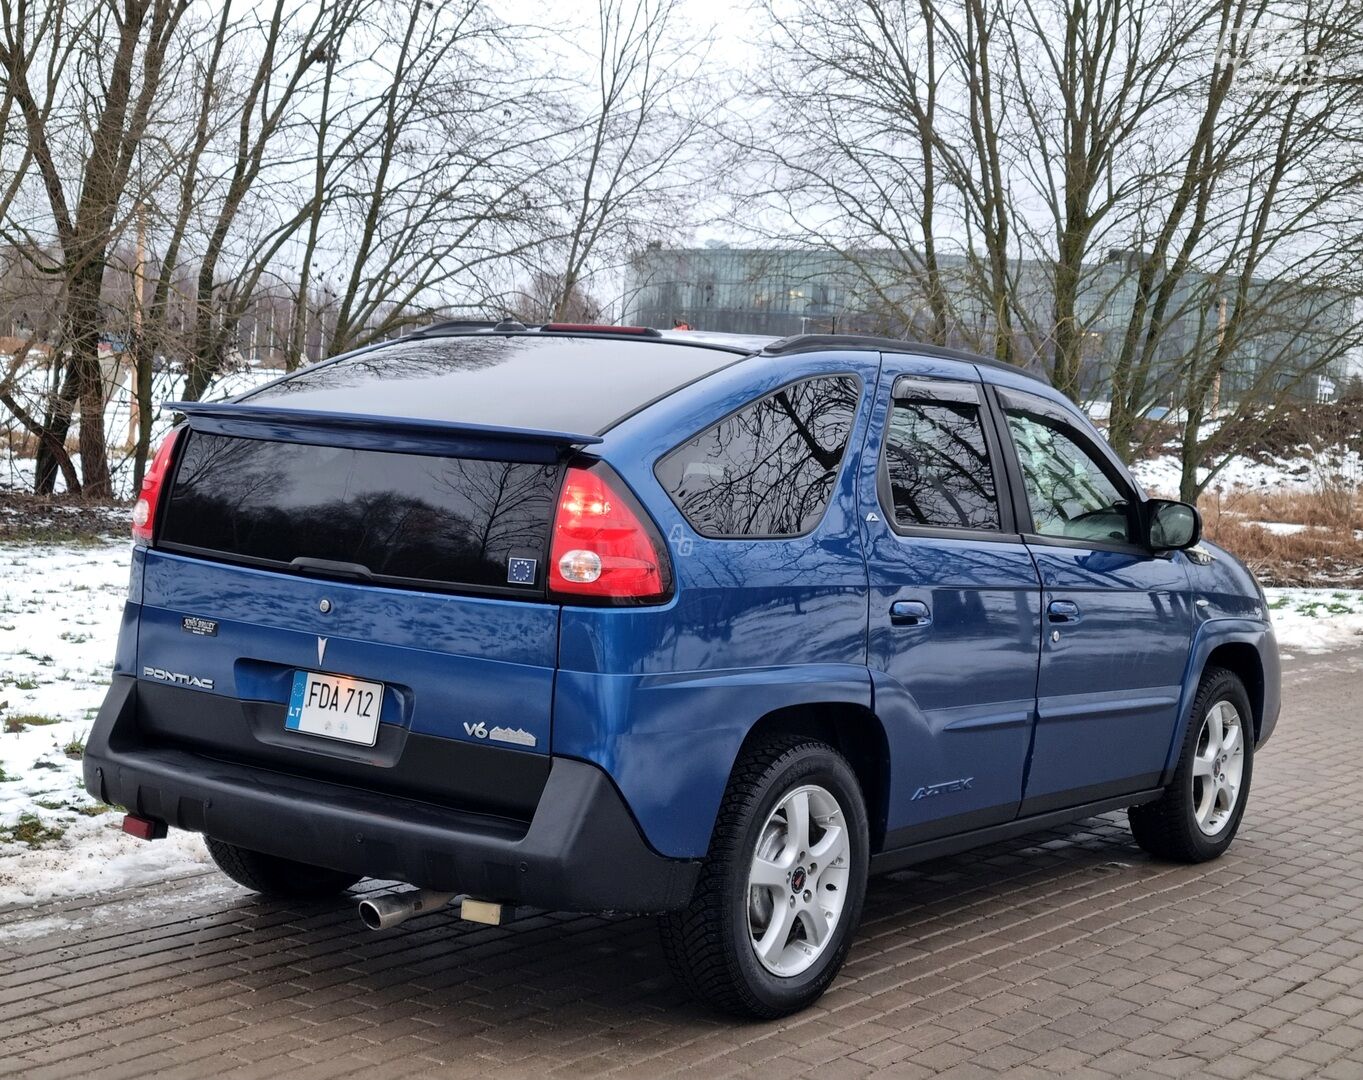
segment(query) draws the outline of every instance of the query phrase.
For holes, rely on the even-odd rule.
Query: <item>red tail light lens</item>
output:
[[[132,513],[132,536],[137,543],[151,544],[158,502],[174,450],[182,429],[177,428],[172,430],[160,446],[143,478],[139,494]]]
[[[671,586],[670,567],[660,538],[623,484],[601,465],[590,468],[572,467],[568,468],[555,517],[549,572],[550,591],[566,597],[589,598],[624,603],[637,603],[666,598]]]

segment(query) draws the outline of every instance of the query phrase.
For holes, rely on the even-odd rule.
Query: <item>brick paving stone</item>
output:
[[[120,894],[0,912],[0,1076],[31,1078],[295,1078],[299,1080],[605,1077],[883,1078],[1199,1077],[1363,1080],[1363,832],[1356,828],[1356,807],[1363,802],[1363,729],[1354,716],[1363,688],[1363,650],[1301,661],[1289,668],[1280,730],[1256,763],[1252,802],[1236,846],[1218,862],[1192,867],[1155,863],[1132,845],[1121,812],[922,866],[872,883],[861,932],[843,975],[818,1007],[772,1024],[734,1024],[690,1002],[667,975],[650,920],[540,913],[501,928],[473,927],[442,913],[379,936],[361,928],[350,903],[291,905],[259,901],[214,875],[200,875]],[[356,893],[386,888],[367,881]]]

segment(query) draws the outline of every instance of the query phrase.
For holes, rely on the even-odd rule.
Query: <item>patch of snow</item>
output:
[[[1313,469],[1309,458],[1302,456],[1262,462],[1243,457],[1235,458],[1217,473],[1211,484],[1211,490],[1245,490],[1310,492],[1316,490],[1318,475]],[[1180,487],[1181,463],[1172,453],[1136,462],[1131,471],[1147,490],[1165,495],[1178,493]],[[1199,479],[1205,478],[1209,470],[1199,469]]]
[[[0,830],[0,906],[113,889],[201,869],[207,857],[198,836],[172,833],[172,839],[145,844],[118,831],[122,813],[100,807],[83,789],[77,745],[82,746],[105,693],[127,590],[130,544],[118,542],[91,546],[1,545],[0,552],[0,721],[35,718],[18,731],[0,731]],[[37,850],[7,837],[24,815],[34,815],[44,828],[63,831],[59,840],[44,841]]]
[[[1303,532],[1312,527],[1301,523],[1251,521],[1246,523],[1276,535],[1290,535]]]
[[[1279,644],[1281,657],[1287,649],[1311,654],[1363,643],[1363,590],[1341,590],[1298,588],[1267,588],[1265,592],[1269,602],[1270,614]]]
[[[200,835],[172,829],[166,838],[147,843],[120,832],[121,812],[110,812],[94,818],[78,818],[69,824],[59,845],[31,850],[15,845],[0,845],[0,905],[36,903],[62,897],[102,894],[207,869],[212,865]]]

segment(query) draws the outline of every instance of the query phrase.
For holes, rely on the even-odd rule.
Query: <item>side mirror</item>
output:
[[[1147,545],[1154,551],[1182,550],[1193,547],[1200,541],[1202,534],[1202,521],[1198,510],[1190,504],[1169,500],[1153,499],[1146,503],[1146,518],[1148,525]]]

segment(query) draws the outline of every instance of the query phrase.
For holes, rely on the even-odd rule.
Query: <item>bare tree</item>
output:
[[[118,214],[136,151],[157,96],[172,39],[189,0],[122,0],[118,3],[51,0],[33,8],[24,0],[0,6],[0,70],[23,123],[26,152],[36,167],[62,259],[49,269],[63,278],[65,298],[61,343],[68,359],[64,377],[38,432],[44,447],[64,440],[78,409],[83,491],[92,496],[109,496],[111,487],[104,428],[104,391],[99,359],[102,285],[109,247],[119,225]],[[56,464],[50,453],[39,452],[39,490],[51,490]],[[79,161],[69,161],[68,146],[80,146]],[[106,64],[104,47],[113,47]]]
[[[1359,168],[1363,81],[1346,63],[1363,37],[1363,11],[1355,3],[1284,0],[1075,0],[1011,0],[986,7],[975,0],[834,0],[810,7],[771,6],[768,22],[780,56],[751,98],[744,147],[760,165],[739,175],[749,213],[765,236],[801,236],[810,247],[837,252],[857,273],[865,306],[886,313],[887,329],[971,347],[1047,370],[1056,386],[1077,400],[1095,396],[1110,399],[1112,442],[1129,456],[1143,417],[1160,404],[1179,417],[1184,496],[1194,497],[1253,432],[1250,418],[1284,395],[1310,392],[1316,373],[1335,369],[1359,340],[1356,263],[1363,181]],[[1249,81],[1233,44],[1267,30],[1291,36],[1303,63],[1276,78]],[[754,122],[755,100],[772,106]]]
[[[689,219],[704,177],[696,155],[706,130],[702,113],[709,89],[702,76],[705,53],[687,34],[678,0],[600,0],[594,9],[593,48],[589,53],[591,72],[584,85],[568,88],[568,102],[557,117],[560,126],[553,206],[558,225],[536,269],[538,283],[555,282],[553,302],[546,307],[552,319],[565,319],[595,275],[619,267],[648,241],[672,234],[681,221]]]

